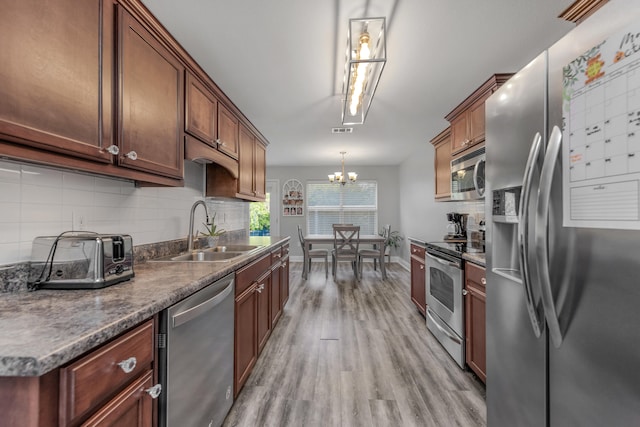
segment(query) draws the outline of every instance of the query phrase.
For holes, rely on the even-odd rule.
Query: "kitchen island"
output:
[[[134,265],[135,275],[133,279],[103,289],[85,290],[40,290],[32,292],[4,293],[0,297],[0,396],[3,402],[2,413],[6,410],[5,406],[17,401],[19,397],[14,395],[13,390],[17,384],[39,384],[40,388],[44,387],[41,380],[46,378],[47,387],[57,391],[57,386],[48,384],[57,382],[57,369],[151,318],[161,311],[230,273],[236,271],[262,257],[289,241],[287,237],[256,237],[227,243],[257,245],[261,248],[226,262],[147,262]],[[23,407],[42,411],[35,402],[31,406],[23,402]],[[23,395],[20,399],[27,401],[29,396]],[[20,390],[33,390],[29,386]]]

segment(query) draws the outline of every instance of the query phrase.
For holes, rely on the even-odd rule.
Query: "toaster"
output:
[[[36,237],[33,242],[31,268],[29,279],[30,288],[43,289],[96,289],[105,287],[134,278],[132,237],[128,235],[101,234],[88,232],[65,232],[58,236],[48,236]]]

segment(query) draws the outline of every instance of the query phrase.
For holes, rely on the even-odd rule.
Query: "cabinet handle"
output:
[[[424,265],[421,264],[420,266],[420,270],[424,270]]]
[[[223,141],[220,141],[218,138],[218,144],[223,147],[226,147],[227,144]]]
[[[135,357],[131,357],[127,359],[117,363],[120,367],[125,373],[129,373],[133,371],[135,368],[137,363],[137,359]]]
[[[131,151],[125,154],[125,156],[131,160],[137,160],[138,157],[136,152],[135,151]]]
[[[468,292],[466,289],[463,289],[462,291],[462,295],[465,296],[467,296]]]
[[[486,285],[486,278],[482,277],[480,281],[482,285]]]
[[[264,284],[260,284],[256,289],[256,290],[258,293],[262,293],[263,289],[264,291],[265,286]]]
[[[286,268],[287,263],[286,262],[283,262],[282,266],[281,264],[281,268],[284,268],[282,269]]]
[[[144,390],[144,391],[150,395],[152,399],[156,399],[161,393],[162,391],[162,386],[161,384],[157,384],[152,387]]]
[[[110,145],[110,146],[106,148],[106,151],[111,154],[114,155],[120,154],[119,153],[119,147],[115,145]]]

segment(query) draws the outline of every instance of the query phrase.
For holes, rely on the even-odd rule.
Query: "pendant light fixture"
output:
[[[348,179],[352,183],[357,180],[357,174],[354,172],[349,172],[345,175],[344,159],[345,151],[341,151],[340,153],[342,157],[341,164],[342,168],[341,172],[339,171],[332,174],[328,175],[329,181],[332,183],[337,183],[345,185]]]
[[[377,18],[349,19],[349,23],[343,92],[342,125],[363,124],[365,120],[386,61],[385,17]]]

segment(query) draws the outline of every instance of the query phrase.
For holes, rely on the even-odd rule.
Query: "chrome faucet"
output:
[[[209,224],[210,220],[206,203],[202,200],[197,200],[192,206],[190,211],[189,232],[187,238],[188,246],[187,251],[190,252],[193,250],[193,243],[194,235],[193,237],[194,218],[194,214],[197,206],[202,205],[205,210],[206,219],[206,223]]]

